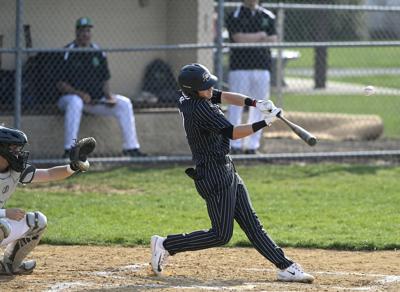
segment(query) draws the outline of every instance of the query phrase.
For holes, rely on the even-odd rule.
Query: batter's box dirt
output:
[[[40,245],[31,256],[37,260],[37,267],[32,275],[11,277],[0,277],[0,291],[105,291],[109,292],[146,291],[335,291],[400,291],[400,255],[398,251],[356,252],[306,249],[285,249],[288,256],[297,261],[309,272],[317,278],[313,284],[286,283],[276,281],[276,269],[252,248],[219,248],[180,254],[170,258],[165,277],[157,277],[152,274],[149,264],[150,256],[148,247],[127,248],[121,247],[77,246],[58,246]]]

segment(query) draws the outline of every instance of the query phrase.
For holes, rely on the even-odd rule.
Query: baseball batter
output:
[[[19,208],[5,208],[5,204],[14,192],[18,184],[24,184],[40,182],[46,182],[64,179],[72,175],[77,171],[86,171],[89,167],[89,163],[85,157],[94,149],[95,140],[91,138],[85,138],[80,141],[72,148],[71,153],[73,159],[69,165],[55,167],[47,169],[38,169],[26,163],[29,155],[29,151],[22,151],[27,141],[27,136],[21,131],[0,126],[0,234],[0,246],[6,246],[4,255],[0,262],[0,275],[8,275],[31,274],[37,264],[34,260],[24,261],[27,255],[36,247],[45,231],[47,224],[47,219],[45,215],[39,211],[27,212]]]
[[[311,282],[315,279],[309,274],[305,273],[300,266],[285,256],[282,250],[266,233],[251,204],[248,192],[229,155],[229,141],[249,136],[272,123],[276,116],[281,112],[281,108],[276,108],[271,101],[257,101],[241,94],[229,92],[223,92],[213,89],[218,77],[211,75],[207,68],[199,64],[192,64],[182,67],[178,79],[182,91],[182,95],[179,101],[179,109],[182,116],[187,138],[196,168],[190,168],[185,171],[193,179],[197,190],[201,197],[205,200],[212,227],[208,230],[201,230],[183,234],[169,235],[165,238],[157,235],[151,237],[151,248],[152,256],[151,263],[153,271],[157,274],[161,274],[168,256],[181,252],[199,250],[223,245],[229,242],[233,233],[234,220],[236,220],[256,249],[279,269],[278,280],[285,281]],[[239,106],[249,105],[264,114],[264,119],[253,123],[234,126],[225,117],[218,104],[222,102]]]

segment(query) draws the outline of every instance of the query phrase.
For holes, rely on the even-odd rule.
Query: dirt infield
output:
[[[32,275],[12,277],[0,276],[0,291],[140,291],[146,290],[155,291],[218,291],[222,290],[237,291],[400,291],[400,256],[399,251],[357,252],[299,249],[285,249],[287,255],[298,260],[302,265],[316,277],[316,281],[312,284],[284,283],[275,281],[275,268],[252,248],[219,248],[196,252],[179,254],[170,258],[165,277],[160,278],[151,274],[149,263],[149,248],[145,247],[136,248],[80,246],[58,246],[40,245],[32,254],[39,264]]]

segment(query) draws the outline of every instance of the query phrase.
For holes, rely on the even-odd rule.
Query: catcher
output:
[[[0,126],[0,236],[0,246],[6,246],[3,258],[0,258],[0,275],[10,275],[31,274],[37,264],[34,260],[24,261],[27,255],[36,247],[45,231],[47,224],[47,219],[45,215],[38,211],[28,212],[19,208],[4,208],[6,202],[14,192],[19,183],[24,184],[40,182],[47,182],[65,179],[77,172],[83,172],[88,170],[90,165],[87,156],[94,150],[96,143],[95,139],[91,137],[82,139],[76,142],[71,150],[70,157],[70,165],[58,166],[46,169],[37,169],[33,166],[26,163],[30,152],[22,150],[28,141],[24,132],[18,130]]]

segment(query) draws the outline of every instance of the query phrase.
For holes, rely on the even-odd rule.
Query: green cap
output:
[[[79,18],[76,22],[76,28],[85,27],[93,27],[93,25],[92,20],[88,17],[83,17]]]

